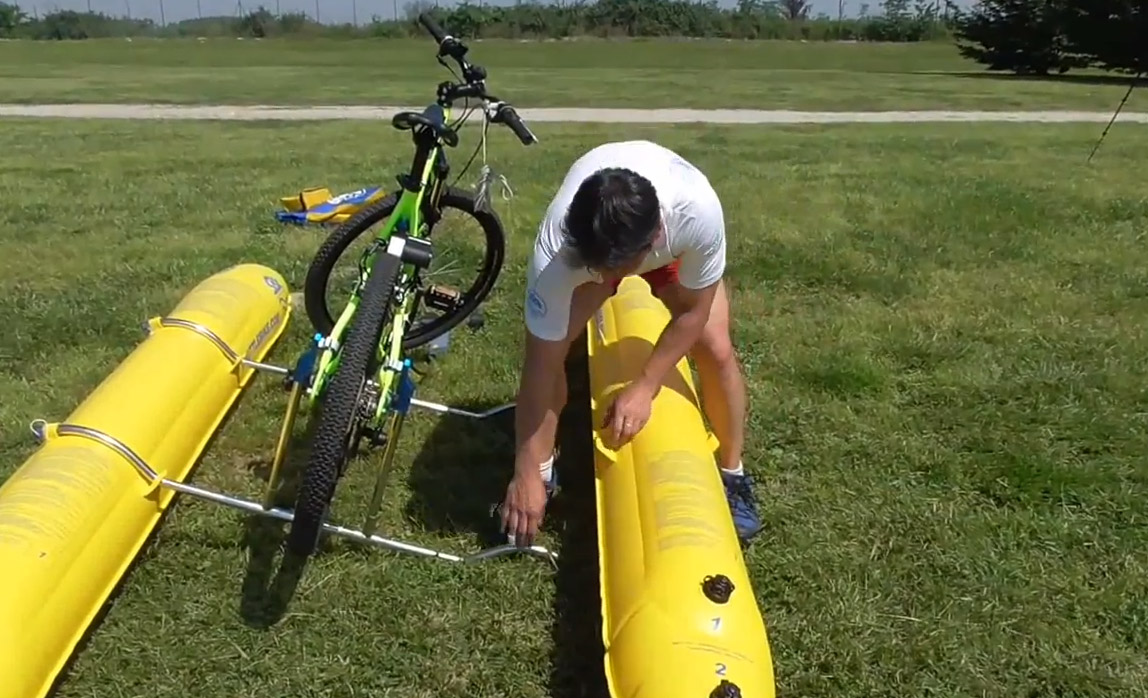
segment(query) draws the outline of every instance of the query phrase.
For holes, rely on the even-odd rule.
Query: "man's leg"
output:
[[[719,465],[723,470],[741,472],[747,405],[746,388],[730,335],[728,298],[723,284],[719,282],[710,317],[699,341],[689,353],[697,368],[704,411],[720,442]]]
[[[741,538],[747,539],[759,532],[761,526],[752,489],[752,479],[745,474],[742,462],[747,410],[747,394],[743,375],[734,350],[730,330],[730,309],[724,282],[719,282],[709,319],[690,355],[697,370],[703,411],[720,443],[719,465],[735,525]],[[673,315],[683,311],[685,304],[679,299],[680,288],[674,279],[656,275],[647,278],[655,292]]]

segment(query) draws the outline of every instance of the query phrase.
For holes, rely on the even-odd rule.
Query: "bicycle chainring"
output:
[[[371,445],[378,447],[385,445],[387,440],[385,432],[370,425],[375,415],[381,396],[379,385],[369,379],[364,386],[363,394],[360,400],[358,417],[360,436],[366,438]]]

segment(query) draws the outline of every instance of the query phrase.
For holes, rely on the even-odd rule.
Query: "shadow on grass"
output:
[[[576,341],[566,364],[569,403],[560,417],[558,435],[560,455],[556,465],[561,489],[549,506],[542,528],[558,537],[559,565],[555,580],[552,670],[547,694],[555,698],[605,697],[608,693],[603,669],[592,443],[590,437],[589,389],[584,335]],[[412,465],[409,480],[412,495],[405,512],[432,530],[455,533],[463,531],[475,534],[481,547],[505,543],[497,516],[492,514],[492,506],[501,503],[514,469],[514,413],[512,409],[483,420],[443,415]],[[477,413],[497,406],[489,404],[456,405]]]
[[[275,570],[275,560],[285,538],[286,526],[284,522],[252,514],[245,522],[244,543],[249,552],[249,561],[241,589],[240,616],[248,626],[259,629],[268,629],[282,618],[297,588],[306,565],[307,560],[284,552],[279,568]]]
[[[474,533],[476,545],[484,547],[505,543],[505,537],[500,535],[498,518],[491,509],[501,502],[513,472],[515,410],[511,408],[483,419],[446,414],[437,418],[437,423],[410,467],[408,481],[411,495],[405,507],[405,514],[423,525],[428,530],[445,534]],[[505,404],[497,402],[474,402],[449,406],[479,413]]]
[[[1063,74],[1031,75],[1021,75],[1009,73],[962,71],[964,72],[945,72],[944,75],[959,78],[1030,82],[1046,82],[1098,86],[1119,86],[1128,87],[1133,81],[1134,77],[1130,75],[1086,75],[1069,73]],[[1136,81],[1137,88],[1148,85],[1148,79],[1142,78]]]
[[[576,342],[566,364],[568,404],[561,417],[559,427],[560,454],[556,467],[560,475],[560,491],[551,505],[550,517],[561,524],[559,568],[555,580],[552,669],[548,689],[552,698],[606,697],[608,693],[603,667],[603,648],[601,638],[601,607],[599,589],[597,530],[589,401],[589,383],[585,350],[586,342],[584,333]]]
[[[245,624],[253,628],[264,629],[271,627],[282,618],[296,590],[306,565],[306,559],[284,552],[277,570],[275,565],[286,536],[288,524],[284,521],[257,514],[250,514],[245,518],[242,544],[248,551],[248,564],[241,587],[240,615]],[[291,510],[308,455],[308,447],[316,420],[309,420],[303,434],[297,432],[291,436],[272,504],[277,507]],[[254,476],[266,484],[270,477],[271,457],[254,461],[250,467]],[[329,537],[320,537],[318,555],[329,543]]]

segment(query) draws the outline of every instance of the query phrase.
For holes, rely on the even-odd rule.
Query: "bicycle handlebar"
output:
[[[525,145],[529,145],[537,141],[537,137],[532,133],[512,106],[501,104],[492,120],[498,123],[504,123],[519,139]]]
[[[419,15],[418,20],[439,45],[438,56],[450,56],[460,65],[465,83],[454,86],[450,93],[455,97],[472,96],[481,98],[485,102],[498,102],[493,114],[488,116],[491,122],[505,124],[525,146],[535,143],[538,139],[525,124],[514,108],[486,93],[484,83],[487,73],[482,67],[470,64],[465,58],[468,49],[462,42],[445,32],[433,17],[424,12]]]
[[[418,18],[420,23],[424,26],[440,46],[448,36],[445,33],[433,18],[427,13],[421,13]]]

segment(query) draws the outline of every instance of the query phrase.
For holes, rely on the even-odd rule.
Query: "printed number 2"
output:
[[[715,674],[718,676],[725,676],[726,672],[726,665],[722,663],[715,663]]]

